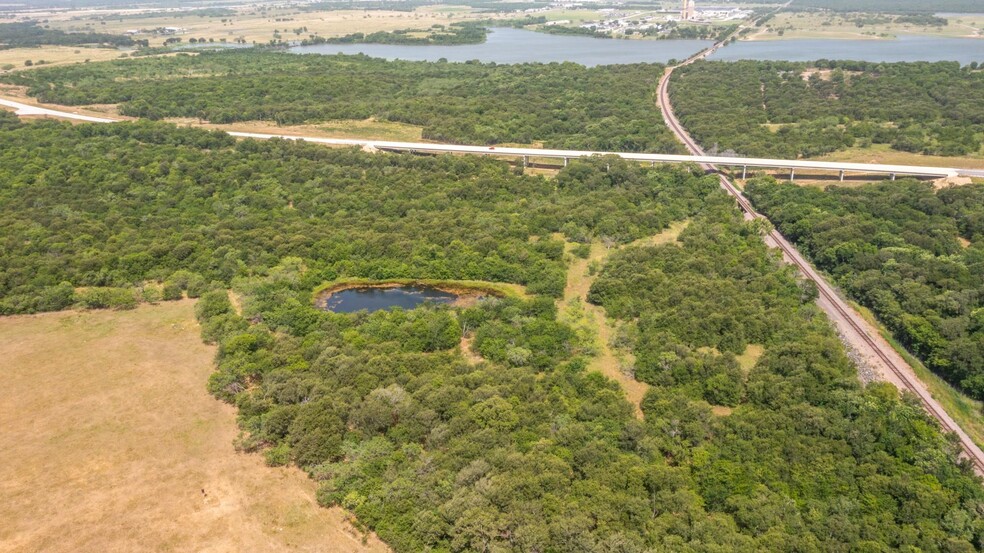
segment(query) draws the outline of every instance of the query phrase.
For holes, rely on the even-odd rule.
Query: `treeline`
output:
[[[239,11],[227,8],[204,8],[185,8],[177,10],[149,11],[142,11],[135,13],[115,13],[99,16],[96,18],[102,21],[118,21],[126,19],[145,19],[158,18],[181,19],[188,17],[210,18],[223,17],[230,17],[240,15]]]
[[[595,28],[576,27],[561,25],[539,26],[536,31],[552,35],[571,36],[583,36],[608,39],[613,38],[613,35],[609,32],[596,30]]]
[[[727,26],[705,25],[680,25],[675,22],[669,22],[667,25],[669,29],[667,32],[659,31],[655,29],[647,29],[640,34],[649,35],[657,35],[664,39],[703,40],[710,40],[717,41],[722,39],[736,29],[735,25]]]
[[[60,30],[40,27],[35,22],[24,22],[20,23],[0,23],[0,50],[5,49],[24,47],[35,47],[44,45],[67,46],[102,45],[118,47],[134,46],[147,41],[136,41],[127,36],[107,33],[81,32],[68,33]]]
[[[651,64],[622,65],[588,68],[573,63],[504,65],[495,64],[387,61],[360,56],[301,55],[247,50],[69,66],[41,73],[2,76],[5,82],[29,86],[31,95],[45,102],[64,104],[119,103],[122,114],[144,118],[195,117],[217,123],[256,120],[295,124],[342,119],[375,119],[420,125],[425,139],[457,143],[530,143],[541,141],[547,147],[578,149],[677,153],[683,151],[652,106],[654,88],[664,66]]]
[[[649,551],[876,550],[970,551],[984,544],[983,489],[915,401],[899,401],[888,386],[859,387],[853,367],[805,288],[761,244],[757,227],[743,222],[712,176],[682,168],[642,168],[614,158],[574,162],[553,180],[518,175],[502,162],[478,158],[370,154],[284,141],[235,143],[223,134],[147,122],[110,125],[20,124],[9,115],[0,117],[0,208],[0,300],[8,310],[53,288],[135,284],[151,280],[199,277],[204,283],[196,309],[205,339],[218,344],[217,370],[208,383],[212,393],[237,405],[244,433],[237,446],[262,453],[269,464],[299,464],[320,481],[319,502],[349,509],[397,551]],[[639,375],[659,387],[644,400],[645,421],[635,419],[617,384],[586,370],[585,348],[571,328],[557,320],[554,300],[565,284],[564,246],[555,231],[622,244],[655,233],[683,217],[693,219],[679,246],[626,249],[603,272],[591,297],[639,326],[624,339],[638,353]],[[525,283],[532,299],[491,299],[467,308],[428,308],[336,315],[313,307],[312,288],[341,276],[481,279]],[[747,375],[737,371],[732,352],[753,340],[766,345],[766,353]],[[485,360],[473,364],[458,352],[463,335]],[[683,307],[696,309],[716,325],[708,333]],[[730,416],[714,415],[707,400],[735,407]],[[241,314],[232,308],[226,286],[241,295]],[[725,297],[730,289],[750,308]]]
[[[949,23],[948,19],[929,14],[912,14],[899,16],[894,19],[894,23],[943,27],[948,25]]]
[[[681,26],[671,22],[668,26],[668,30],[652,28],[641,30],[630,29],[625,32],[626,36],[637,35],[662,39],[718,40],[726,36],[732,31],[734,27],[726,27],[698,25],[689,25]],[[536,30],[544,33],[558,35],[587,36],[597,38],[615,38],[614,34],[608,31],[598,30],[594,27],[575,27],[558,25],[540,26]]]
[[[705,148],[731,149],[743,155],[790,158],[816,156],[851,147],[885,143],[900,151],[949,156],[980,154],[984,127],[984,75],[953,62],[881,63],[820,60],[814,63],[772,62],[699,62],[681,69],[669,85],[674,107],[683,124]]]
[[[478,44],[486,41],[489,26],[509,26],[519,28],[529,25],[545,23],[546,19],[542,17],[528,17],[520,19],[473,21],[452,24],[448,26],[436,24],[428,29],[408,29],[392,31],[380,31],[369,33],[357,32],[338,37],[324,37],[312,35],[301,41],[301,45],[369,43],[381,44],[420,45],[439,45]]]
[[[379,31],[367,34],[360,32],[353,33],[339,37],[323,37],[313,35],[301,41],[301,45],[367,43],[383,44],[428,45],[477,44],[484,42],[487,37],[487,30],[484,25],[468,24],[453,24],[447,27],[443,25],[435,25],[425,30],[413,30]]]
[[[971,185],[948,188],[935,192],[931,184],[907,180],[870,185],[855,189],[833,187],[823,190],[780,185],[770,180],[751,181],[746,192],[785,236],[792,240],[823,270],[833,275],[837,283],[855,300],[872,310],[898,340],[932,370],[977,399],[984,399],[984,185]]]

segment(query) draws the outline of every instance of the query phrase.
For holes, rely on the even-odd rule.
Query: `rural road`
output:
[[[928,413],[938,421],[944,431],[956,433],[965,457],[971,462],[978,475],[984,476],[984,452],[945,411],[915,374],[911,367],[874,327],[861,317],[837,292],[817,270],[776,230],[772,230],[764,239],[769,246],[780,249],[786,261],[796,266],[803,276],[816,284],[819,294],[817,302],[832,322],[845,345],[859,356],[862,363],[867,364],[883,380],[891,383],[901,390],[909,391],[916,395]],[[704,154],[702,149],[679,122],[673,111],[668,92],[669,79],[675,67],[667,68],[660,81],[657,92],[658,101],[666,124],[692,154],[699,156]],[[724,174],[718,173],[723,188],[736,199],[747,219],[763,218],[742,193]],[[691,63],[708,55],[716,46],[683,62],[681,66]],[[701,164],[707,171],[718,171],[714,164]]]
[[[46,116],[95,123],[109,123],[116,122],[119,120],[85,115],[76,113],[30,105],[5,99],[0,99],[0,105],[15,109],[17,115],[22,116]]]

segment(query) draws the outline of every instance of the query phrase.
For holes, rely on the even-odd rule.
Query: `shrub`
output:
[[[80,307],[87,309],[103,309],[108,308],[120,310],[135,308],[138,304],[137,295],[133,289],[125,288],[103,287],[85,288],[76,293],[76,299]]]

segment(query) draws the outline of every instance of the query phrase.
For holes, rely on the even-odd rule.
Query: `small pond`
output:
[[[405,309],[412,309],[426,302],[450,304],[458,300],[459,296],[453,293],[426,286],[413,285],[386,287],[373,287],[369,286],[348,288],[330,293],[318,299],[317,304],[319,308],[336,313],[351,313],[363,310],[371,312],[397,307]]]

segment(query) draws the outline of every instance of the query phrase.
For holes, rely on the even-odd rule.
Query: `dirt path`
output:
[[[589,267],[594,263],[599,269],[613,250],[607,249],[599,242],[593,242],[587,260],[575,256],[569,265],[566,285],[563,298],[558,303],[558,310],[561,317],[576,326],[582,326],[594,334],[596,341],[596,354],[589,363],[589,370],[597,371],[619,383],[625,392],[627,400],[633,405],[636,417],[641,419],[643,415],[640,405],[649,386],[623,371],[622,366],[634,366],[634,359],[630,352],[616,351],[611,345],[615,332],[613,322],[608,319],[603,308],[587,303],[587,295],[596,276],[589,273]],[[668,229],[660,234],[635,241],[632,246],[664,244],[674,242],[689,222],[684,221],[675,223]],[[568,244],[568,253],[575,244]]]
[[[0,318],[0,373],[4,382],[0,400],[0,451],[0,552],[148,551],[251,552],[388,552],[386,546],[372,535],[365,538],[349,524],[345,510],[319,508],[314,499],[315,484],[300,470],[266,467],[261,456],[235,453],[232,442],[237,434],[235,408],[209,397],[204,386],[213,366],[215,348],[202,344],[193,315],[193,301],[187,300],[125,311],[68,312]]]
[[[590,360],[588,370],[597,371],[619,383],[625,392],[626,399],[632,404],[636,418],[642,418],[641,402],[649,386],[636,380],[622,370],[622,365],[631,366],[634,360],[629,354],[618,355],[611,346],[614,330],[603,309],[587,302],[587,295],[596,276],[589,274],[589,267],[594,261],[600,266],[611,252],[599,242],[591,243],[590,255],[586,260],[575,256],[568,269],[567,282],[563,298],[557,303],[561,319],[594,335],[596,355]],[[569,251],[573,244],[568,244]]]
[[[459,348],[466,361],[471,365],[478,365],[484,361],[483,357],[473,350],[474,336],[462,336],[459,344]]]

